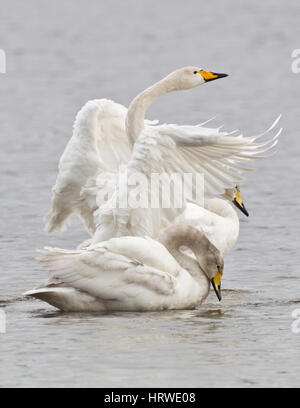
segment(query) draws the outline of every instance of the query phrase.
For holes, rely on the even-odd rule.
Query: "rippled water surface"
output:
[[[300,48],[300,2],[274,0],[245,2],[236,0],[200,2],[162,1],[158,3],[142,0],[100,2],[96,1],[32,1],[2,0],[1,7],[0,48],[6,50],[7,74],[0,74],[0,197],[1,202],[0,241],[1,270],[0,279],[0,308],[6,312],[7,332],[0,335],[0,386],[60,386],[203,386],[276,387],[299,386],[300,335],[292,332],[292,311],[300,309],[299,226],[300,195],[299,184],[299,118],[300,76],[291,71],[291,54],[294,48]],[[198,310],[156,313],[64,314],[41,302],[22,299],[22,293],[46,279],[46,274],[34,260],[36,249],[46,245],[73,248],[87,237],[78,221],[73,220],[67,232],[50,236],[43,232],[43,217],[49,206],[51,187],[55,180],[58,160],[71,134],[75,114],[88,99],[107,97],[127,105],[137,93],[175,68],[193,64],[215,71],[229,73],[230,77],[187,92],[167,95],[152,105],[148,118],[158,118],[163,122],[197,124],[217,114],[216,125],[225,124],[227,130],[239,128],[246,136],[265,130],[280,112],[284,129],[276,156],[259,163],[259,170],[251,174],[241,189],[251,217],[241,219],[240,237],[234,249],[226,255],[222,303],[212,294]]]

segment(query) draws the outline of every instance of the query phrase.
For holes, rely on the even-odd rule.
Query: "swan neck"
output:
[[[207,277],[200,266],[204,261],[208,246],[210,245],[210,241],[205,236],[205,235],[195,228],[189,225],[175,225],[167,228],[159,238],[160,242],[164,245],[181,266],[185,269],[196,279]],[[197,260],[181,251],[182,246],[189,248],[194,254]]]
[[[129,140],[132,146],[137,139],[144,128],[145,114],[147,110],[153,101],[159,97],[167,93],[175,90],[175,87],[171,80],[167,77],[151,86],[136,96],[131,103],[128,110],[126,120],[126,131]]]
[[[222,199],[217,198],[214,198],[210,199],[205,199],[204,204],[204,208],[209,211],[221,217],[228,219],[233,219],[238,221],[238,217],[236,212],[229,203]]]

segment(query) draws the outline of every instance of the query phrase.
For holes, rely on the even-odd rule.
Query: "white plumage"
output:
[[[239,234],[239,219],[236,212],[229,203],[224,200],[216,198],[206,200],[203,207],[201,207],[192,203],[188,203],[186,209],[174,222],[176,224],[186,223],[191,225],[200,230],[221,253],[224,254],[232,248],[236,242]]]
[[[46,284],[25,294],[45,301],[65,311],[96,311],[117,310],[138,311],[172,309],[189,309],[201,304],[208,294],[211,281],[217,296],[221,299],[220,282],[224,264],[222,256],[234,245],[239,233],[239,221],[236,213],[229,203],[213,196],[221,195],[234,203],[247,215],[237,184],[242,180],[242,172],[253,170],[244,164],[262,158],[261,154],[275,146],[281,129],[269,141],[260,143],[256,140],[276,127],[279,117],[264,134],[251,137],[238,136],[201,125],[193,126],[163,125],[145,120],[145,112],[153,100],[167,92],[188,89],[227,75],[207,72],[195,67],[186,67],[172,73],[137,96],[128,108],[106,99],[90,101],[83,107],[76,117],[73,134],[60,160],[58,177],[53,188],[52,205],[46,220],[46,228],[49,232],[63,228],[69,216],[75,213],[81,217],[92,238],[75,251],[47,248],[39,261],[51,274]],[[129,205],[128,198],[124,209],[113,205],[115,199],[122,199],[124,194],[123,187],[129,188],[127,177],[138,172],[149,179],[154,172],[164,173],[167,177],[173,174],[199,173],[204,175],[204,188],[205,200],[202,208],[196,200],[189,199],[179,208],[135,208]],[[194,196],[195,187],[192,182],[188,187],[188,197]],[[160,242],[146,236],[158,237]],[[104,186],[108,196],[103,196]]]
[[[226,188],[232,188],[242,180],[241,173],[250,169],[244,164],[263,157],[262,153],[272,148],[276,143],[280,130],[273,138],[260,144],[256,140],[264,134],[252,137],[234,136],[216,129],[198,126],[159,125],[145,120],[145,112],[152,101],[165,93],[177,90],[188,89],[206,82],[202,75],[196,75],[202,71],[195,67],[187,67],[176,71],[143,92],[134,99],[128,110],[123,106],[105,99],[89,101],[78,114],[75,122],[73,135],[60,161],[58,177],[53,189],[52,206],[46,220],[46,230],[50,232],[62,229],[68,217],[74,213],[79,214],[93,239],[93,243],[100,242],[114,236],[132,235],[156,237],[163,219],[170,221],[180,214],[184,209],[184,205],[178,209],[131,208],[128,204],[126,208],[116,208],[111,204],[118,194],[117,185],[119,180],[135,172],[139,172],[148,177],[155,171],[168,174],[200,173],[204,175],[204,191],[206,199],[223,193]],[[105,185],[112,200],[103,200],[103,182],[109,183]],[[189,185],[189,196],[193,196],[194,185]],[[267,132],[273,129],[278,123],[278,118]],[[123,163],[124,167],[119,174],[119,167]]]
[[[113,238],[89,248],[74,251],[51,248],[46,248],[44,254],[40,259],[41,264],[50,272],[50,280],[40,288],[28,292],[24,295],[37,298],[65,311],[99,311],[114,310],[137,311],[149,311],[169,309],[189,309],[194,308],[206,298],[209,292],[210,283],[218,274],[222,274],[223,266],[223,260],[219,251],[210,243],[206,237],[193,227],[186,225],[168,227],[162,238],[162,243],[149,238],[135,237],[127,237]],[[180,252],[180,247],[184,244],[192,250],[196,260]],[[218,295],[220,299],[220,287]]]

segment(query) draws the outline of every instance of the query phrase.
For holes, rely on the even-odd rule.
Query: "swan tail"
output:
[[[56,287],[41,287],[41,288],[30,290],[24,293],[23,296],[28,297],[32,297],[38,299],[43,300],[47,302],[56,297],[67,297],[76,292],[77,292],[76,289],[72,288]]]
[[[106,310],[101,300],[89,294],[70,285],[64,281],[64,273],[67,273],[73,270],[74,262],[76,262],[77,256],[81,254],[81,250],[68,250],[57,248],[46,247],[42,250],[39,250],[40,256],[37,257],[38,262],[49,272],[50,276],[47,282],[42,286],[24,293],[24,297],[32,297],[43,301],[63,311],[71,312],[90,311],[99,311]]]
[[[24,293],[24,297],[31,297],[36,299],[41,300],[55,307],[60,310],[67,312],[97,311],[102,311],[106,309],[102,303],[94,297],[88,294],[78,290],[74,288],[64,287],[43,287],[37,289],[31,290]]]

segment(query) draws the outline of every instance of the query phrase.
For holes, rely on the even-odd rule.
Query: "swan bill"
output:
[[[201,69],[198,73],[202,76],[205,81],[206,82],[207,82],[221,78],[223,78],[228,76],[228,74],[222,73],[216,73],[208,71],[202,70]]]
[[[249,215],[249,214],[243,203],[240,191],[238,191],[233,201],[232,201],[235,206],[248,217]]]
[[[211,281],[213,288],[219,301],[221,301],[222,297],[221,292],[221,279],[222,275],[220,271],[218,271],[214,278]]]

